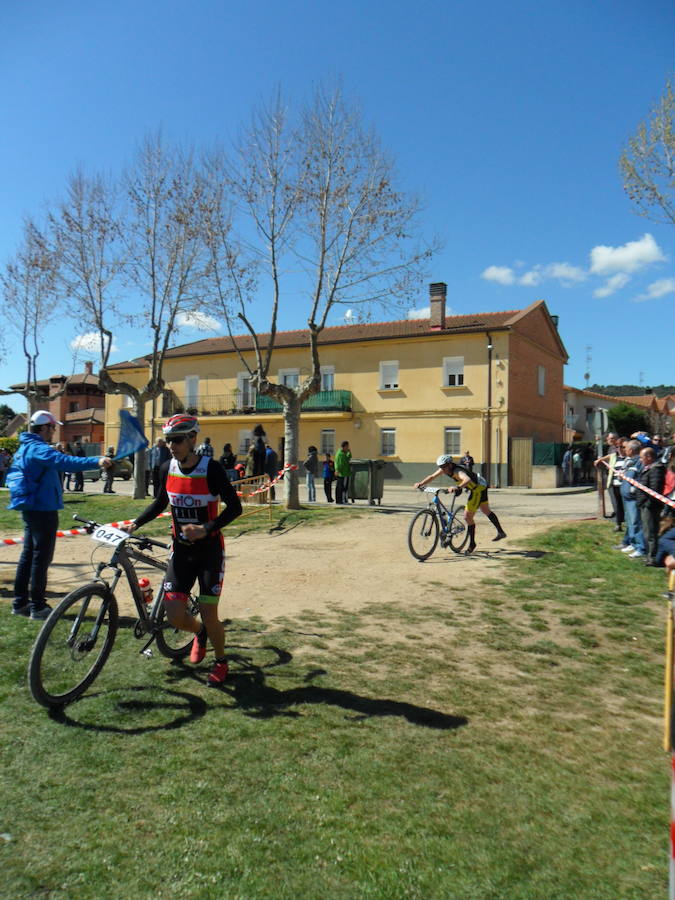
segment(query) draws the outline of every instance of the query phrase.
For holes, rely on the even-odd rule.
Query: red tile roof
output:
[[[447,335],[505,329],[521,317],[523,309],[489,313],[478,313],[456,316],[446,316],[444,329],[430,329],[430,319],[411,319],[374,323],[362,323],[327,327],[319,334],[318,345],[349,343],[397,338],[405,339],[424,336]],[[170,348],[166,354],[166,358],[235,352],[233,340],[229,336],[208,338]],[[308,329],[276,332],[275,348],[307,347],[308,342]],[[255,347],[251,335],[235,335],[236,346],[245,352]],[[146,365],[148,357],[141,357],[110,366],[110,370]],[[261,347],[265,349],[268,333],[258,335]]]

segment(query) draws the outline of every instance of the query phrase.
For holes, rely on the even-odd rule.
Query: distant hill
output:
[[[594,384],[589,387],[589,390],[611,396],[638,396],[648,393],[644,387],[635,385],[602,385]],[[656,385],[651,387],[650,393],[658,397],[662,397],[670,395],[675,395],[675,385]]]

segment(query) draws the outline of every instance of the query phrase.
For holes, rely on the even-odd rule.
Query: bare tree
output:
[[[675,89],[672,82],[668,79],[664,94],[652,110],[648,120],[640,124],[620,157],[620,167],[624,183],[624,189],[641,214],[657,221],[675,224]]]
[[[303,400],[320,389],[319,337],[332,310],[339,304],[368,307],[377,304],[388,306],[409,296],[423,278],[423,266],[435,248],[416,244],[416,224],[420,207],[418,201],[395,189],[395,168],[374,134],[363,126],[359,111],[336,90],[330,93],[319,90],[293,123],[280,98],[258,112],[244,132],[233,160],[223,166],[221,202],[236,204],[236,229],[231,228],[229,210],[209,231],[216,288],[232,339],[258,393],[273,397],[283,405],[286,462],[298,463],[299,424]],[[304,296],[308,338],[308,375],[296,386],[276,383],[269,378],[281,307],[297,303]],[[263,291],[269,292],[269,329],[264,335],[255,328],[250,309],[255,296]],[[286,507],[298,508],[298,478],[294,472],[285,479]],[[233,333],[236,325],[243,325],[254,346],[252,362]]]
[[[10,328],[19,337],[26,365],[26,376],[24,385],[16,390],[2,390],[0,394],[18,393],[25,397],[30,411],[34,411],[39,405],[57,398],[66,390],[67,382],[60,388],[46,394],[38,388],[37,368],[41,342],[46,329],[54,315],[58,298],[56,282],[57,258],[50,241],[31,219],[26,219],[23,226],[23,236],[19,249],[0,275],[0,282],[5,303],[6,318]]]
[[[113,185],[98,177],[88,179],[79,172],[70,179],[67,198],[59,209],[57,230],[63,282],[99,336],[100,356],[99,386],[108,394],[122,394],[133,398],[134,413],[143,423],[146,403],[160,395],[164,387],[162,372],[164,359],[179,311],[194,309],[202,298],[209,261],[203,237],[204,203],[204,179],[191,154],[165,145],[159,134],[146,137],[122,179],[118,196]],[[116,379],[108,364],[116,327],[131,323],[142,337],[146,335],[152,350],[144,356],[148,369],[147,381],[142,387]],[[145,451],[138,452],[135,461],[135,498],[145,497]],[[126,299],[124,306],[117,300],[123,286]]]
[[[113,181],[100,175],[88,176],[81,170],[77,170],[68,179],[65,196],[50,217],[59,265],[59,282],[64,299],[80,322],[91,329],[98,348],[100,367],[106,369],[113,340],[113,327],[120,319],[120,310],[115,292],[117,281],[123,265],[120,236],[119,210],[117,204],[117,188]]]

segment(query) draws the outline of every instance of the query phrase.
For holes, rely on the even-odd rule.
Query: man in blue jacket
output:
[[[40,620],[47,618],[51,610],[45,599],[48,569],[53,557],[58,526],[58,510],[63,508],[63,491],[58,472],[79,472],[96,467],[107,468],[112,462],[107,456],[94,459],[63,454],[50,445],[56,426],[62,424],[48,411],[38,410],[30,418],[30,431],[20,435],[20,445],[7,476],[11,499],[9,509],[20,509],[24,524],[24,543],[15,578],[12,613]]]

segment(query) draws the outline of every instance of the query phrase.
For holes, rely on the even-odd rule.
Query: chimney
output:
[[[85,361],[85,374],[88,375],[93,375],[93,362],[91,361]]]
[[[447,290],[447,283],[439,282],[441,283],[431,283],[429,286],[430,300],[430,330],[441,330],[445,328],[445,306]]]

